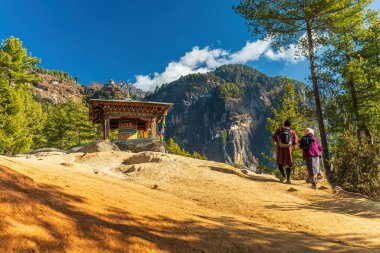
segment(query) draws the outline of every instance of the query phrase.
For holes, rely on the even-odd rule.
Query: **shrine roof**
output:
[[[142,118],[147,117],[149,118],[154,117],[157,119],[157,122],[161,121],[166,113],[174,104],[172,103],[155,102],[149,101],[141,101],[129,99],[119,100],[115,99],[111,100],[107,99],[89,99],[89,118],[92,122],[96,123],[100,123],[100,119],[101,119],[104,111],[99,109],[104,108],[108,108],[108,110],[117,110],[120,117],[137,117],[141,116]],[[123,112],[116,108],[122,108],[127,111]]]
[[[128,99],[119,99],[121,100],[115,99],[90,99],[89,102],[92,103],[97,104],[98,101],[98,103],[102,103],[113,104],[111,103],[119,104],[121,103],[126,105],[131,104],[138,104],[145,105],[143,104],[150,105],[169,106],[171,107],[175,104],[171,103],[156,102],[150,101],[143,101]]]

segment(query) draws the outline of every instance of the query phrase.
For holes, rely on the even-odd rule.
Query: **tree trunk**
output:
[[[329,161],[329,153],[326,133],[324,124],[322,111],[320,98],[318,85],[317,83],[317,79],[315,62],[314,43],[312,35],[312,29],[311,22],[309,19],[306,23],[307,25],[307,31],[308,51],[310,64],[311,76],[313,87],[313,93],[315,101],[317,121],[318,123],[321,140],[323,149],[322,153],[323,157],[323,163],[326,173],[327,178],[331,181],[331,173]]]
[[[357,94],[355,87],[355,83],[351,74],[349,82],[348,83],[351,95],[352,105],[354,113],[355,118],[355,122],[357,122],[358,126],[357,132],[358,140],[361,141],[363,132],[367,139],[367,143],[372,144],[372,136],[365,122],[363,122],[360,118],[358,103]],[[347,55],[346,54],[346,59],[348,64],[349,64],[351,60],[349,56]]]
[[[355,119],[358,125],[357,133],[358,137],[358,140],[361,141],[362,139],[362,134],[364,133],[365,136],[368,144],[372,144],[372,136],[365,122],[363,122],[360,118],[359,110],[358,107],[358,103],[356,93],[355,85],[352,79],[353,78],[351,78],[348,83],[349,85],[351,95],[352,103]]]

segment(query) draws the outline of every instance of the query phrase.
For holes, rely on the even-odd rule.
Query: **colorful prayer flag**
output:
[[[162,123],[162,127],[166,127],[166,117],[165,115]]]
[[[164,136],[166,124],[166,116],[164,116],[164,118],[162,122],[161,132],[162,136]]]

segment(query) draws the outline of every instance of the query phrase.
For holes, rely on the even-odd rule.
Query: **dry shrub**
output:
[[[296,180],[306,180],[308,176],[308,172],[306,166],[296,166],[293,171],[293,179]]]
[[[360,143],[358,139],[345,133],[340,143],[336,147],[334,151],[335,155],[332,161],[333,168],[332,175],[335,184],[348,191],[360,193],[372,198],[380,198],[380,157],[379,159],[380,148],[380,144],[369,144],[364,141]]]

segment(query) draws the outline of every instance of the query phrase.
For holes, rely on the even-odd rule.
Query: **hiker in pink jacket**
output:
[[[314,189],[316,188],[317,178],[318,173],[320,173],[320,169],[319,167],[322,148],[318,140],[314,135],[314,131],[310,128],[306,128],[304,131],[304,135],[301,139],[300,143],[300,147],[303,151],[303,160],[304,160],[307,167],[308,173],[308,178],[307,182],[311,182],[312,184],[312,188]]]
[[[292,147],[298,143],[298,137],[295,132],[291,128],[291,124],[290,120],[286,120],[283,127],[276,130],[272,137],[273,142],[276,144],[276,163],[280,171],[282,176],[280,180],[282,183],[285,179],[284,167],[286,170],[286,179],[287,179],[286,183],[290,184],[291,183],[290,179],[291,169],[294,163],[292,152]]]

